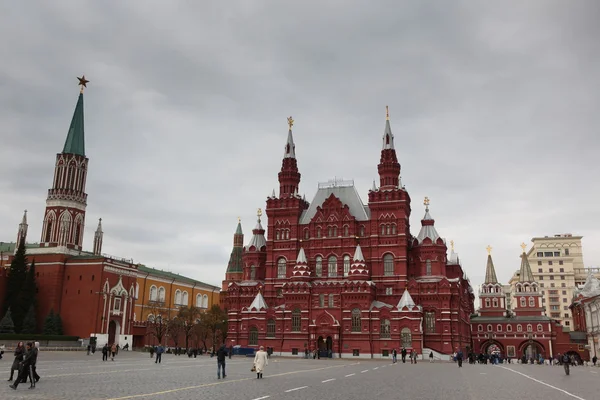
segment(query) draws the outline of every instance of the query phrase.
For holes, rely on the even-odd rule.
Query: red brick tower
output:
[[[519,280],[515,285],[515,291],[514,295],[516,300],[515,313],[518,317],[529,316],[544,316],[544,308],[542,304],[542,298],[538,283],[535,280],[525,251],[526,247],[526,243],[522,243],[523,252],[521,256],[522,261],[520,271]]]
[[[263,280],[265,279],[265,264],[267,255],[266,248],[266,240],[264,236],[265,231],[261,223],[262,210],[259,208],[257,211],[257,223],[255,227],[252,231],[253,235],[249,243],[244,248],[242,259],[243,271],[243,279],[252,281]]]
[[[480,316],[489,317],[501,317],[506,316],[506,298],[504,294],[503,286],[498,282],[491,254],[492,247],[488,246],[487,248],[488,254],[487,260],[485,280],[479,292],[480,306],[478,312]]]
[[[81,90],[68,132],[63,151],[56,156],[55,171],[52,186],[48,191],[46,206],[41,238],[41,247],[60,247],[78,250],[82,249],[83,238],[87,200],[85,189],[88,164],[88,159],[85,154],[83,91],[87,82],[84,75],[80,80]]]
[[[446,276],[446,266],[447,262],[446,258],[447,250],[445,243],[438,233],[435,227],[435,221],[429,212],[430,199],[426,196],[424,200],[425,210],[425,214],[421,222],[422,226],[418,236],[414,239],[413,244],[414,254],[413,252],[414,267],[410,270],[412,276]]]

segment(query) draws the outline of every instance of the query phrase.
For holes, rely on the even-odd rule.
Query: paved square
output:
[[[420,362],[416,365],[398,363],[394,365],[381,360],[309,360],[272,357],[262,380],[257,380],[255,374],[251,372],[252,358],[235,358],[227,361],[227,378],[218,380],[216,374],[216,359],[205,356],[194,358],[165,354],[161,364],[157,364],[145,353],[121,352],[114,361],[102,362],[100,352],[90,357],[80,352],[41,352],[38,364],[38,371],[42,378],[33,391],[28,389],[29,384],[21,384],[17,391],[10,389],[7,381],[0,389],[0,398],[4,400],[21,399],[69,400],[184,399],[270,400],[275,399],[293,400],[325,398],[329,400],[344,399],[476,399],[513,400],[519,398],[535,400],[564,399],[595,400],[599,398],[600,368],[586,367],[573,367],[570,376],[565,376],[562,367],[523,365],[465,365],[460,369],[453,363],[442,362],[436,363]],[[4,358],[0,364],[7,380],[12,359]]]

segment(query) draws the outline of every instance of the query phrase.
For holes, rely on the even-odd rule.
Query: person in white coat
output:
[[[263,373],[264,369],[268,363],[268,359],[267,352],[264,351],[264,347],[260,346],[259,350],[256,354],[254,360],[254,365],[257,375],[257,379],[263,378]]]

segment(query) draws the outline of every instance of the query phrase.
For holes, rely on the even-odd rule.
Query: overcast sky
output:
[[[454,244],[473,285],[480,285],[485,274],[486,246],[491,245],[499,279],[506,282],[519,266],[520,243],[533,237],[567,232],[583,236],[585,266],[600,265],[598,130],[600,126],[600,2],[594,1],[403,2],[395,1],[316,1],[138,2],[82,1],[4,2],[0,5],[0,169],[0,241],[14,241],[24,208],[29,210],[29,241],[39,241],[47,191],[52,181],[56,152],[61,152],[78,95],[76,76],[83,74],[90,80],[85,96],[86,153],[90,160],[87,182],[88,202],[84,246],[91,251],[98,218],[103,218],[105,252],[221,286],[239,215],[248,243],[257,212],[277,183],[287,132],[286,117],[293,115],[297,159],[302,178],[300,191],[311,200],[319,183],[335,177],[353,179],[364,202],[377,172],[385,115],[388,104],[404,183],[412,198],[411,233],[418,234],[426,195],[439,233]]]

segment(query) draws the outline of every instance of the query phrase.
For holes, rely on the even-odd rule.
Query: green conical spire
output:
[[[83,92],[81,92],[79,96],[70,126],[63,150],[63,153],[73,154],[85,156],[85,147],[84,124],[83,97]]]
[[[236,235],[241,235],[243,234],[241,224],[241,220],[242,219],[238,218],[238,223],[237,228],[235,232]]]

